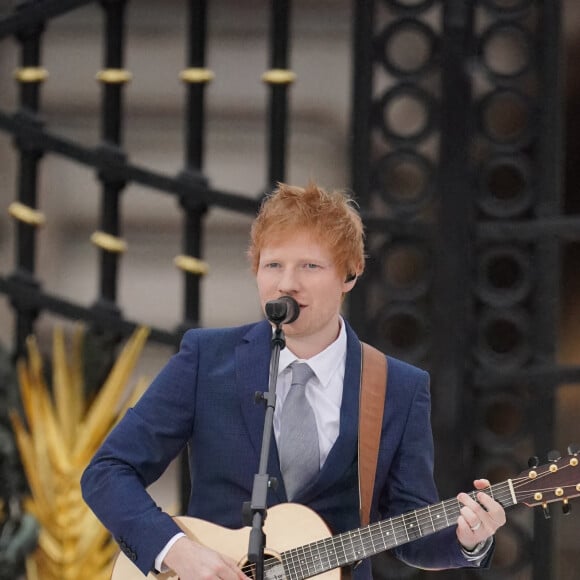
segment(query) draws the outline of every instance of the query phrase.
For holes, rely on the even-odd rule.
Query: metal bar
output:
[[[28,27],[41,25],[46,21],[52,18],[66,13],[72,10],[93,2],[95,0],[35,0],[37,1],[22,3],[18,7],[14,14],[4,18],[0,23],[0,40],[9,36],[16,34],[21,30]]]
[[[374,30],[373,21],[375,10],[375,0],[353,0],[352,7],[354,14],[352,36],[352,104],[350,125],[352,138],[350,142],[351,176],[352,188],[361,207],[361,215],[367,230],[392,231],[383,219],[374,224],[372,214],[366,212],[369,208],[370,190],[371,148],[370,144],[371,114],[373,95],[373,47]],[[366,285],[361,280],[349,294],[348,299],[349,317],[355,329],[363,339],[368,340],[364,333],[363,324],[367,302],[365,293]]]
[[[222,207],[248,214],[254,215],[260,203],[258,196],[254,198],[248,197],[239,192],[228,192],[207,186],[200,189],[199,184],[204,182],[202,178],[185,181],[177,177],[167,175],[136,165],[121,157],[117,158],[113,164],[110,156],[106,156],[102,148],[86,147],[42,129],[39,125],[21,115],[8,115],[0,111],[0,128],[20,138],[35,144],[42,151],[59,155],[107,173],[110,179],[116,179],[128,182],[133,182],[163,192],[177,195],[198,196],[202,202],[212,206]]]
[[[473,227],[474,221],[473,196],[466,195],[465,184],[469,183],[470,117],[468,104],[472,99],[470,79],[467,74],[466,61],[469,57],[472,32],[473,7],[462,0],[448,0],[443,6],[443,32],[441,37],[442,91],[439,175],[438,185],[439,197],[438,229],[435,240],[436,250],[436,263],[433,287],[437,299],[433,301],[432,318],[436,334],[432,341],[432,358],[436,382],[433,388],[441,394],[434,397],[433,415],[438,443],[436,464],[446,467],[438,481],[442,495],[449,495],[471,470],[461,459],[470,456],[464,452],[471,442],[464,435],[470,431],[466,427],[470,419],[464,385],[468,384],[469,336],[473,327],[471,315],[473,308],[469,274],[474,260]],[[458,459],[453,462],[445,461],[450,455]]]
[[[0,277],[0,292],[15,299],[26,308],[32,311],[49,311],[70,320],[82,320],[91,323],[92,330],[109,331],[121,337],[130,335],[138,326],[143,324],[123,319],[107,312],[98,312],[93,308],[89,308],[52,295],[35,286],[27,284],[15,276],[5,277]],[[155,342],[177,347],[182,336],[180,332],[169,332],[163,329],[151,328],[150,339]]]
[[[203,82],[189,82],[187,86],[187,94],[185,124],[186,137],[185,158],[185,170],[199,171],[203,165],[205,125],[204,104],[205,90],[207,83]],[[187,66],[198,69],[204,68],[206,63],[206,46],[207,8],[205,0],[190,0],[188,16],[187,53]]]
[[[560,216],[562,184],[561,167],[563,159],[562,152],[562,82],[559,64],[562,56],[561,39],[561,6],[559,0],[549,2],[538,2],[537,7],[540,12],[537,34],[541,47],[539,62],[539,74],[542,91],[539,100],[539,128],[535,164],[539,168],[537,178],[539,198],[535,208],[539,220]],[[535,363],[544,364],[554,364],[557,356],[560,303],[560,287],[562,274],[560,241],[550,237],[543,237],[538,240],[536,255],[539,271],[551,274],[537,277],[532,337]],[[553,449],[555,439],[556,383],[549,383],[550,388],[543,391],[544,396],[537,396],[533,407],[534,443],[537,449]],[[553,568],[555,540],[551,521],[536,512],[533,542],[534,563],[533,576],[535,580],[555,578]]]
[[[268,185],[270,189],[279,181],[284,181],[286,169],[287,124],[288,116],[288,98],[289,82],[270,82],[269,111],[268,160]],[[287,71],[289,66],[290,4],[288,0],[274,0],[271,11],[270,34],[270,64],[271,70],[280,70]]]
[[[542,240],[566,240],[571,241],[580,239],[580,217],[556,215],[541,215],[532,221],[514,221],[478,222],[477,227],[477,235],[480,240],[497,242],[509,240],[513,241],[532,242]],[[556,181],[552,181],[549,187],[560,187],[557,185],[559,177],[555,177]]]
[[[516,383],[525,383],[532,382],[536,384],[541,382],[543,385],[543,390],[549,390],[553,388],[549,385],[580,382],[580,366],[535,363],[523,368],[495,371],[491,369],[477,368],[474,374],[474,383],[483,385],[487,388],[494,388],[502,386],[510,386]]]
[[[18,172],[18,202],[34,211],[38,208],[38,174],[42,152],[34,142],[18,135],[15,142],[19,151]],[[19,219],[16,226],[16,271],[14,276],[28,286],[35,288],[40,285],[36,277],[36,254],[37,226]],[[35,23],[22,29],[17,35],[21,50],[21,68],[39,68],[42,36],[44,29],[43,23]],[[16,311],[14,349],[17,357],[24,352],[26,339],[33,331],[34,323],[38,315],[38,309],[23,304],[19,296],[14,296],[12,302]],[[29,82],[19,79],[19,115],[38,127],[41,123],[38,113],[40,108],[41,81]],[[32,3],[20,5],[23,10]]]
[[[123,82],[113,82],[108,74],[112,71],[121,71],[123,67],[124,27],[124,12],[126,4],[125,0],[100,0],[104,13],[105,42],[102,77],[101,112],[101,151],[108,162],[115,164],[124,158],[122,144]],[[116,238],[120,236],[120,196],[125,185],[123,180],[113,178],[105,171],[101,171],[98,176],[102,183],[100,230],[106,234]],[[94,307],[119,313],[117,302],[119,253],[99,247],[100,263],[99,297]]]
[[[191,183],[198,192],[208,189],[207,181],[202,173],[204,153],[205,119],[204,99],[206,82],[190,82],[187,86],[186,104],[185,109],[186,133],[184,157],[184,168],[179,179],[184,184]],[[193,196],[182,193],[181,204],[184,209],[182,248],[185,255],[201,259],[203,254],[203,225],[208,206],[206,201],[198,196]],[[206,63],[206,46],[207,8],[205,0],[190,0],[188,5],[187,56],[187,68],[197,70],[203,70]],[[183,328],[199,326],[200,312],[200,275],[185,271],[183,275],[184,279]]]
[[[363,210],[369,206],[370,186],[370,124],[373,96],[373,38],[374,28],[373,23],[375,7],[375,0],[365,0],[359,1],[353,0],[352,7],[354,12],[353,29],[352,101],[350,127],[351,179],[352,188]]]

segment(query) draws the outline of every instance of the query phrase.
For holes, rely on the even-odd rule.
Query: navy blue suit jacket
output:
[[[173,459],[188,445],[190,461],[192,489],[187,514],[233,528],[242,527],[242,504],[250,499],[254,475],[258,470],[265,411],[263,405],[255,403],[254,392],[268,390],[271,332],[270,323],[264,321],[253,325],[226,329],[194,329],[185,334],[180,350],[166,365],[134,408],[129,410],[98,451],[83,475],[82,487],[85,500],[110,531],[124,551],[145,574],[152,570],[156,557],[171,537],[179,530],[171,517],[160,510],[144,489],[160,477]],[[433,475],[433,446],[430,421],[429,377],[427,373],[389,356],[388,386],[371,519],[391,517],[438,501]],[[339,436],[316,480],[295,499],[318,512],[335,534],[360,527],[357,479],[357,445],[361,355],[359,340],[347,323],[347,353]],[[395,549],[396,556],[410,564],[426,568],[449,568],[469,565],[461,552],[453,527]],[[268,506],[287,501],[274,441],[269,460],[268,473],[280,481],[277,490],[269,490]],[[355,578],[370,578],[370,563],[366,562],[355,570]]]

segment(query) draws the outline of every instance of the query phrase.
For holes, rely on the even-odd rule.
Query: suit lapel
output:
[[[236,382],[239,394],[241,413],[244,419],[256,457],[255,471],[258,472],[264,428],[266,407],[264,402],[256,402],[255,392],[268,392],[269,373],[272,329],[268,321],[264,321],[253,326],[236,349],[235,355],[236,363]],[[281,483],[282,479],[275,440],[272,433],[269,456],[268,469],[269,474]],[[283,486],[279,486],[277,495],[282,502],[285,498],[280,496]]]
[[[269,359],[270,352],[268,340],[271,335],[270,325],[266,322],[261,322],[252,327],[236,348],[235,354],[236,362],[236,381],[241,409],[254,449],[259,455],[263,431],[265,410],[264,404],[256,402],[255,393],[268,391]]]

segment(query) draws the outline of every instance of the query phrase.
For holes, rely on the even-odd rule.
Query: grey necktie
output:
[[[320,466],[319,441],[314,412],[305,395],[305,386],[307,382],[314,374],[307,363],[294,363],[292,367],[292,384],[283,405],[280,417],[279,451],[281,471],[283,476],[288,499],[290,500],[318,474]]]

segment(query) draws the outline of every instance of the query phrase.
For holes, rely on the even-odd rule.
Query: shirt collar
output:
[[[307,362],[314,372],[323,387],[326,387],[339,366],[344,360],[346,356],[347,340],[345,324],[343,319],[339,316],[340,326],[338,338],[325,349],[309,359],[300,359],[286,347],[280,352],[279,367],[279,375],[283,372],[295,361]]]

